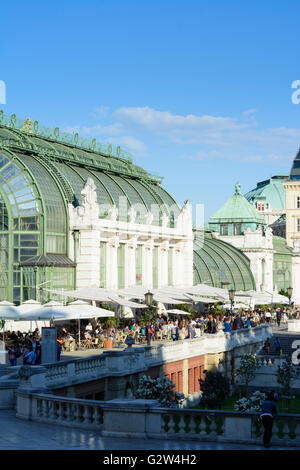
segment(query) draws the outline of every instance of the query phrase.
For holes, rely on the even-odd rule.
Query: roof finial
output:
[[[235,185],[235,194],[241,194],[241,185],[238,181]]]

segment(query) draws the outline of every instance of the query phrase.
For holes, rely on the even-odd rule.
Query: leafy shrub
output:
[[[228,379],[222,372],[218,371],[205,371],[205,379],[199,379],[200,389],[202,393],[200,404],[211,408],[216,406],[220,407],[223,403],[230,393],[230,383]]]
[[[249,397],[244,397],[240,399],[235,403],[234,407],[236,411],[249,412],[257,412],[261,410],[261,405],[265,398],[265,394],[258,391],[256,391]]]
[[[298,366],[293,365],[290,359],[286,359],[282,365],[282,366],[278,365],[277,372],[277,382],[281,385],[283,389],[283,393],[288,396],[291,395],[291,381],[299,376],[299,371],[297,367]]]
[[[256,356],[252,354],[246,354],[241,357],[240,366],[240,367],[235,370],[234,373],[236,377],[239,377],[242,382],[246,387],[248,389],[249,384],[255,377],[258,366],[256,362]]]
[[[143,375],[139,380],[137,389],[135,393],[135,398],[149,399],[158,400],[162,407],[177,407],[183,402],[184,398],[184,394],[179,393],[175,391],[175,385],[168,377],[153,378]]]

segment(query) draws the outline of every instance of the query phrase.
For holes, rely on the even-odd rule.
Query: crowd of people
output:
[[[117,326],[110,326],[98,323],[95,319],[83,323],[80,333],[80,341],[78,328],[74,324],[57,328],[57,360],[60,360],[61,352],[73,351],[79,348],[100,348],[104,346],[104,342],[108,340],[112,347],[124,346],[130,337],[131,342],[150,345],[154,341],[173,341],[198,338],[205,334],[216,334],[221,331],[225,333],[246,328],[253,328],[266,323],[271,323],[280,327],[281,322],[285,323],[292,318],[300,318],[300,312],[285,307],[271,311],[270,309],[262,310],[234,312],[225,312],[221,314],[215,314],[208,312],[200,315],[196,313],[172,318],[160,314],[152,321],[141,322],[133,319]],[[17,359],[22,356],[24,364],[37,365],[41,363],[41,341],[40,332],[37,328],[34,332],[26,333],[11,331],[6,331],[5,340],[9,361],[12,366],[17,365]],[[265,353],[271,345],[265,344]]]

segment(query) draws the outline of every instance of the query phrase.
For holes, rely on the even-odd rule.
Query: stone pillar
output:
[[[107,265],[109,266],[107,287],[113,289],[117,289],[118,287],[118,271],[117,256],[117,252],[119,244],[119,238],[118,236],[114,236],[109,239],[108,244],[108,260]]]
[[[159,251],[160,260],[159,265],[159,287],[167,286],[168,284],[168,260],[169,242],[170,241],[166,240],[161,243]]]
[[[181,286],[183,268],[182,249],[182,244],[183,243],[179,242],[175,244],[174,255],[174,260],[175,262],[173,266],[173,281],[174,286]]]
[[[143,282],[146,287],[151,288],[152,288],[153,284],[153,256],[154,240],[150,239],[146,242],[145,247],[145,272],[143,266],[143,270],[145,273],[145,277],[142,278],[146,280]]]
[[[127,254],[126,273],[127,273],[125,277],[126,282],[126,286],[134,286],[136,283],[136,255],[137,239],[138,238],[134,237],[129,240],[128,239],[127,248]]]
[[[100,230],[88,230],[80,230],[79,239],[79,250],[77,263],[76,280],[77,282],[76,287],[78,288],[94,286],[99,286],[100,260]]]

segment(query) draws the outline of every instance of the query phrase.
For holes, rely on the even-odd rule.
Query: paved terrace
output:
[[[110,438],[101,436],[101,432],[78,429],[71,429],[67,427],[53,425],[29,421],[24,421],[15,417],[15,410],[0,410],[0,420],[1,424],[0,435],[0,450],[261,450],[265,447],[256,445],[232,444],[208,442],[169,440]],[[286,447],[275,446],[270,449],[282,450],[281,449],[287,450]],[[289,447],[288,450],[299,450],[299,447]]]

